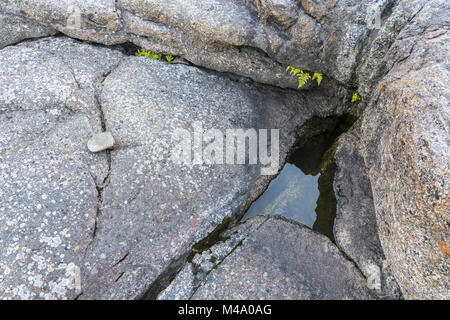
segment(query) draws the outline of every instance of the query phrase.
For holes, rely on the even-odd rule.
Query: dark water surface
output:
[[[258,215],[280,215],[299,222],[325,235],[334,241],[333,228],[336,215],[336,200],[333,188],[333,183],[336,167],[334,161],[334,154],[337,138],[353,124],[354,119],[349,116],[315,119],[310,122],[306,131],[299,139],[290,155],[286,164],[279,174],[270,184],[268,188],[248,209],[242,220]]]

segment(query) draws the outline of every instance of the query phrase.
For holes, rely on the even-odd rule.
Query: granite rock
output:
[[[300,224],[278,216],[272,217],[255,216],[238,226],[227,235],[227,240],[212,247],[194,258],[191,263],[186,265],[167,289],[160,294],[159,299],[301,299],[313,300],[330,299],[375,299],[366,285],[366,280],[352,262],[348,260],[328,238]]]

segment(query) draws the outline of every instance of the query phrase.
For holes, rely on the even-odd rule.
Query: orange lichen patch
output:
[[[414,240],[416,238],[413,236],[410,237]]]
[[[392,194],[389,194],[389,196],[392,200]]]
[[[378,89],[380,92],[382,90],[383,86],[383,84],[379,84]]]
[[[436,226],[435,224],[433,228],[435,229],[433,230],[435,230],[439,229],[438,228],[437,224]]]
[[[441,252],[445,255],[449,255],[450,253],[450,249],[443,240],[439,244],[439,246],[441,250]]]
[[[402,85],[406,85],[408,82],[409,81],[403,80],[401,82]]]
[[[402,141],[398,141],[398,146],[401,147],[403,142]]]
[[[389,148],[391,145],[391,140],[388,140],[388,144],[387,144]]]

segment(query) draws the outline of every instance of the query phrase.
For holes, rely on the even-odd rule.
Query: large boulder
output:
[[[179,64],[169,64],[143,57],[125,56],[120,50],[91,45],[63,37],[26,42],[0,50],[0,128],[0,248],[0,297],[5,298],[120,299],[141,297],[175,264],[185,258],[191,247],[228,219],[240,214],[266,187],[272,176],[261,175],[261,165],[176,164],[170,157],[174,144],[172,135],[177,128],[191,130],[193,126],[223,130],[237,128],[280,129],[280,166],[305,122],[312,117],[340,114],[346,109],[332,87],[305,93],[252,84],[239,78],[232,78]],[[116,143],[115,150],[93,154],[88,151],[87,142],[91,136],[105,130],[111,131]],[[206,145],[215,140],[205,140]]]
[[[400,1],[389,7],[389,11],[376,33],[372,33],[363,49],[355,75],[365,108],[360,108],[361,118],[350,132],[344,135],[340,140],[336,155],[337,170],[335,183],[338,208],[335,230],[337,244],[357,264],[368,279],[372,279],[385,296],[399,297],[398,283],[404,297],[408,299],[448,299],[449,248],[448,187],[446,179],[449,166],[448,139],[449,108],[448,83],[449,22],[448,13],[450,7],[446,1],[414,1]]]
[[[411,299],[449,299],[449,253],[450,237],[448,171],[450,165],[449,146],[449,64],[450,42],[448,28],[450,24],[449,12],[450,6],[447,1],[421,2],[420,10],[398,34],[395,41],[383,57],[382,62],[388,72],[375,86],[370,97],[368,106],[363,115],[361,125],[361,152],[370,179],[379,235],[387,260],[406,298]],[[409,4],[418,4],[415,0]]]
[[[158,299],[305,299],[309,300],[330,299],[373,299],[374,297],[366,285],[366,280],[352,262],[347,259],[327,237],[313,231],[305,226],[279,216],[271,217],[255,216],[225,235],[225,241],[220,242],[198,254],[181,271],[170,285],[159,295]]]
[[[6,14],[0,12],[0,49],[8,45],[14,44],[26,39],[36,38],[43,37],[55,34],[56,32],[54,29],[42,26],[38,24],[27,21],[26,19],[19,16],[14,15]]]
[[[372,29],[372,21],[388,11],[394,0],[340,0],[336,1],[286,0],[234,0],[225,2],[220,0],[171,1],[155,0],[94,0],[82,1],[38,0],[24,1],[0,0],[0,12],[21,16],[30,21],[55,29],[72,37],[107,44],[115,44],[130,41],[151,51],[180,56],[197,65],[250,77],[258,82],[293,88],[297,86],[295,79],[285,72],[286,65],[291,65],[310,71],[323,73],[343,83],[351,83],[359,58],[359,54]]]
[[[378,235],[377,224],[370,180],[369,180],[362,153],[360,122],[358,121],[351,130],[340,137],[337,149],[335,154],[336,170],[334,181],[337,203],[337,209],[334,227],[334,233],[337,245],[342,250],[353,260],[367,279],[369,287],[377,292],[378,296],[390,299],[401,299],[402,294],[386,260]]]

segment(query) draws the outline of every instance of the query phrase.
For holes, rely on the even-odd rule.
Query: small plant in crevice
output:
[[[165,58],[168,63],[172,63],[174,59],[175,58],[171,55],[166,55]]]
[[[289,71],[291,75],[297,77],[298,81],[298,88],[300,88],[306,84],[309,80],[316,80],[319,86],[320,86],[321,83],[323,79],[323,74],[321,73],[314,73],[312,79],[310,74],[300,69],[296,68],[292,66],[288,66],[285,71]]]
[[[318,84],[319,87],[323,79],[323,74],[321,73],[314,73],[313,78],[312,76],[312,80],[316,80]]]
[[[169,64],[173,62],[174,58],[172,55],[166,55],[164,56],[161,54],[154,53],[144,49],[139,49],[136,53],[135,55],[137,56],[141,56],[169,63]]]
[[[351,102],[354,103],[360,101],[361,101],[361,97],[358,92],[356,92],[352,95],[352,99]]]

